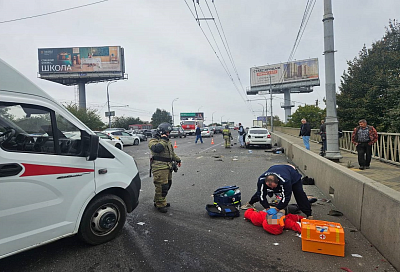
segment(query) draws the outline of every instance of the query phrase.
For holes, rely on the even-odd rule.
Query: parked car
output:
[[[272,146],[272,141],[271,136],[268,130],[264,128],[250,128],[247,132],[247,133],[245,137],[245,144],[246,148],[248,148],[252,145],[260,145],[268,147],[266,148],[271,148]]]
[[[117,148],[121,150],[123,150],[123,143],[118,139],[117,139],[99,131],[94,131],[95,134],[99,136],[99,138],[107,142],[108,142],[113,145]]]
[[[203,129],[202,127],[201,136],[204,137],[213,137],[214,133],[209,127],[204,127]]]
[[[143,130],[143,134],[147,136],[149,138],[155,137],[154,136],[156,133],[156,129],[152,129],[150,130]]]
[[[124,146],[125,145],[139,145],[140,141],[140,138],[137,136],[130,135],[130,134],[124,131],[114,131],[108,130],[110,131],[102,131],[106,134],[115,138],[120,139]]]
[[[103,131],[125,131],[125,129],[123,128],[108,128]]]
[[[126,132],[133,136],[135,136],[139,137],[140,141],[147,141],[147,136],[137,131],[131,130],[126,130],[128,131],[124,131]]]
[[[173,127],[173,129],[170,133],[169,137],[171,138],[175,138],[177,137],[182,138],[182,137],[186,138],[186,136],[187,136],[185,131],[180,127]]]
[[[214,130],[215,134],[222,133],[223,127],[221,126],[216,126],[215,131]]]

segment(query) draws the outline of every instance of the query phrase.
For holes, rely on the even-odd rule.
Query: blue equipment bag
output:
[[[241,205],[241,193],[238,186],[225,186],[219,188],[215,190],[213,194],[214,200],[214,205],[221,206],[221,205],[230,206],[235,206],[238,210]]]
[[[238,209],[234,206],[218,205],[212,204],[208,204],[206,205],[206,209],[207,211],[209,216],[214,217],[239,217],[240,215],[240,213]]]

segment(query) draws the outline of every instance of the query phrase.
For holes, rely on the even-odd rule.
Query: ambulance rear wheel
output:
[[[127,211],[126,206],[123,200],[117,196],[113,195],[103,195],[91,201],[87,207],[82,217],[78,234],[79,238],[88,244],[97,245],[107,242],[115,238],[119,233],[125,224]]]

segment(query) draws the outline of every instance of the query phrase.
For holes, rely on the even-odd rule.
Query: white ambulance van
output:
[[[103,141],[54,99],[14,69],[0,59],[0,259],[8,256],[65,237],[77,234],[83,241],[94,245],[107,242],[116,237],[125,224],[127,214],[137,208],[141,183],[136,165],[132,157],[108,143]],[[80,136],[70,132],[80,132]],[[69,139],[67,135],[76,135]]]

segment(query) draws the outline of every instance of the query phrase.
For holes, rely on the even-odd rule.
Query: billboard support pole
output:
[[[107,83],[107,97],[108,113],[108,125],[110,129],[111,127],[111,116],[110,107],[109,92],[109,85],[116,82],[117,81],[111,81]]]
[[[324,0],[324,13],[323,17],[324,35],[324,44],[325,66],[326,90],[326,127],[327,145],[326,158],[336,161],[342,158],[339,148],[338,129],[338,123],[336,111],[335,69],[334,52],[335,52],[334,47],[333,17],[331,0]]]
[[[86,97],[85,86],[86,82],[85,81],[81,81],[78,83],[79,95],[79,110],[85,110],[86,112]]]

